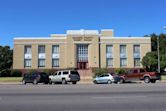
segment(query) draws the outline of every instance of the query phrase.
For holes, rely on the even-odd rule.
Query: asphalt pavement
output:
[[[26,85],[0,85],[0,111],[166,111],[166,84],[164,83],[148,84],[141,83],[137,84],[116,84],[106,85],[107,84],[100,85],[86,84],[80,85],[82,84],[76,85],[34,85],[30,84]]]

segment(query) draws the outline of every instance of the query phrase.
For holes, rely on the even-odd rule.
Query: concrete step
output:
[[[92,80],[93,75],[92,70],[88,69],[89,70],[77,70],[79,73],[82,81],[83,80]]]

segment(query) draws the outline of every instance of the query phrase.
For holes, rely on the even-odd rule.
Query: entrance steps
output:
[[[88,69],[84,69],[86,70],[76,70],[78,71],[80,75],[81,81],[92,81],[93,77],[93,75],[92,70]]]

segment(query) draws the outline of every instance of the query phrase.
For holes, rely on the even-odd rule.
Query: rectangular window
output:
[[[84,44],[80,44],[78,45],[77,46],[77,61],[80,62],[88,62],[88,45]]]
[[[32,53],[31,48],[31,46],[25,46],[24,51],[25,54],[31,54]]]
[[[134,58],[134,65],[135,67],[139,67],[140,65],[140,58]]]
[[[132,52],[140,54],[140,45],[134,45],[134,51]]]
[[[52,67],[59,67],[59,59],[52,59]]]
[[[120,45],[120,53],[122,54],[126,54],[126,45]]]
[[[57,45],[53,45],[52,48],[52,53],[55,54],[59,54],[59,46]]]
[[[40,45],[38,48],[38,53],[41,54],[45,53],[45,46],[44,45]]]
[[[107,67],[113,67],[113,60],[114,59],[110,58],[105,59],[107,60]]]
[[[106,63],[107,67],[113,67],[113,46],[111,45],[107,45],[106,48]]]
[[[24,59],[24,66],[25,68],[30,67],[31,67],[31,59]]]
[[[127,53],[126,50],[126,45],[120,45],[120,58],[127,58],[127,54],[125,53]]]
[[[127,65],[127,59],[125,58],[121,58],[120,61],[120,66],[122,67],[126,67]]]
[[[107,45],[106,48],[106,53],[108,53],[112,54],[113,52],[113,46],[111,45]]]
[[[45,67],[45,59],[39,59],[38,62],[38,67]]]

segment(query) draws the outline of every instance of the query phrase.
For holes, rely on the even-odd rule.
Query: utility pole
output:
[[[158,73],[160,73],[161,72],[160,67],[160,52],[159,45],[160,43],[159,42],[160,34],[157,38],[157,46],[158,58]],[[164,26],[163,29],[166,29],[166,26]]]
[[[160,57],[159,44],[159,40],[160,34],[157,38],[157,46],[158,58],[158,73],[160,73]]]

